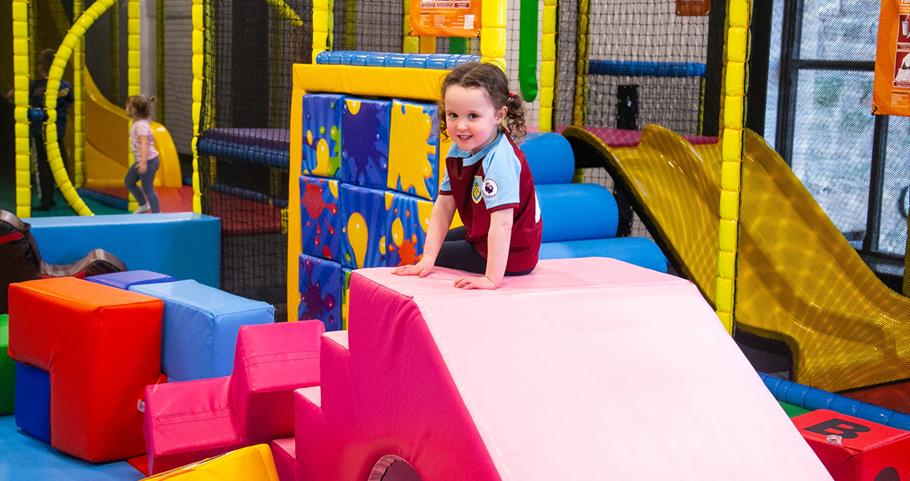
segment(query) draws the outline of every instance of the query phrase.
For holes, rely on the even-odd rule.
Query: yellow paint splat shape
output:
[[[426,199],[432,198],[425,182],[435,174],[437,159],[437,136],[431,136],[435,109],[429,109],[425,112],[426,105],[402,102],[395,100],[392,107],[387,188],[398,189],[400,184],[401,191],[410,192],[413,188],[413,194]]]
[[[364,218],[360,213],[356,212],[349,217],[347,225],[347,235],[349,243],[353,252],[356,265],[359,268],[363,267],[367,248],[368,238],[368,228]]]
[[[421,226],[424,232],[428,230],[433,204],[430,202],[418,202],[418,214]]]
[[[340,184],[336,181],[330,181],[328,183],[331,194],[337,199],[339,195],[339,190],[338,185]]]
[[[391,210],[394,197],[392,193],[387,191],[384,195],[385,203],[385,210],[387,211]]]
[[[345,99],[346,105],[349,112],[353,115],[357,115],[359,112],[361,104],[361,101],[352,99]]]
[[[391,230],[392,238],[394,245],[399,247],[402,245],[404,234],[403,230],[403,226],[400,218],[395,218],[392,224]]]
[[[386,238],[387,237],[383,236],[380,239],[379,244],[379,248],[380,254],[385,255],[387,251],[386,250]]]
[[[328,172],[330,159],[328,143],[326,139],[320,138],[317,143],[316,150],[316,167],[312,170],[315,172]]]
[[[311,130],[307,130],[306,134],[307,144],[312,146],[313,142],[313,135]]]

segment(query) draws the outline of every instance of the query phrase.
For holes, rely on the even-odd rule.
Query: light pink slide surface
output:
[[[426,279],[393,276],[389,269],[358,270],[352,275],[349,337],[331,332],[322,338],[321,389],[296,394],[297,454],[302,480],[363,480],[379,457],[392,453],[411,463],[424,481],[460,480],[649,479],[698,480],[827,480],[831,478],[727,334],[696,288],[686,281],[609,259],[574,259],[542,262],[531,276],[507,279],[497,291],[460,291],[451,286],[460,273],[440,269]]]

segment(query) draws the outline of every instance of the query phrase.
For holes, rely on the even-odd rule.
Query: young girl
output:
[[[455,287],[469,289],[497,289],[505,276],[529,274],[537,264],[542,232],[542,224],[532,176],[523,153],[515,144],[513,137],[522,137],[526,131],[521,97],[508,91],[508,80],[499,68],[490,64],[468,63],[457,67],[447,76],[442,85],[441,134],[454,140],[446,159],[446,170],[439,194],[432,211],[422,259],[416,265],[402,266],[394,270],[394,274],[428,276],[436,265],[453,268],[484,275],[463,277],[455,281]],[[465,227],[447,232],[457,209]]]
[[[128,97],[126,104],[126,113],[133,121],[130,131],[130,142],[135,161],[128,171],[124,180],[124,184],[140,205],[133,214],[139,214],[151,211],[155,213],[159,212],[159,200],[154,188],[154,179],[159,166],[159,160],[152,131],[149,123],[151,104],[155,99],[154,97],[148,98],[141,95]],[[142,190],[136,184],[140,179],[142,183]]]

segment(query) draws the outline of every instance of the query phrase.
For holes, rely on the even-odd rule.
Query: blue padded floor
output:
[[[14,415],[0,416],[0,480],[9,481],[69,480],[130,481],[143,479],[144,475],[125,462],[118,462],[103,464],[92,464],[68,456],[57,451],[34,438],[19,431],[15,424]]]

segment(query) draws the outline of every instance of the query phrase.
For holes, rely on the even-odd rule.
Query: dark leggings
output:
[[[451,268],[477,274],[485,274],[486,268],[486,260],[471,243],[465,240],[466,234],[466,227],[458,227],[448,232],[435,262],[436,266]],[[529,274],[533,269],[529,270],[517,272],[505,272],[505,276],[519,276]]]

